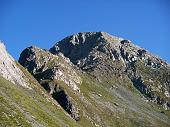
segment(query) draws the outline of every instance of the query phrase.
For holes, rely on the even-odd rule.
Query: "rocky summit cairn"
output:
[[[15,60],[10,56],[6,50],[5,46],[1,41],[0,43],[0,76],[1,76],[15,84],[17,84],[27,88],[30,88],[27,82],[24,78],[24,74],[23,73],[18,67],[16,64]]]

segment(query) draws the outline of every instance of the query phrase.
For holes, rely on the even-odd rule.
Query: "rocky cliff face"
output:
[[[19,59],[19,61],[23,66],[28,68],[28,71],[35,75],[39,81],[44,80],[60,80],[64,82],[74,90],[79,91],[78,84],[81,84],[81,79],[75,71],[75,70],[72,66],[68,58],[66,58],[61,54],[57,56],[58,55],[54,55],[49,52],[36,47],[29,47],[23,51]]]
[[[140,92],[150,101],[152,101],[162,105],[165,109],[169,109],[170,107],[169,97],[170,93],[170,82],[169,84],[170,76],[170,66],[165,62],[161,59],[153,55],[144,49],[137,46],[128,40],[125,40],[121,38],[114,37],[106,33],[102,32],[96,32],[92,33],[79,33],[66,38],[54,45],[49,51],[55,54],[62,53],[69,58],[71,62],[78,66],[82,70],[92,75],[100,81],[101,81],[105,74],[105,78],[111,77],[108,75],[117,75],[122,76],[127,75],[133,84],[136,89]]]
[[[41,48],[33,47],[29,47],[24,50],[21,54],[19,60],[20,64],[27,68],[29,72],[31,72],[34,76],[45,89],[52,95],[54,99],[58,101],[61,106],[75,119],[77,120],[79,119],[78,110],[72,102],[71,100],[72,98],[68,96],[66,91],[59,85],[59,82],[63,82],[71,89],[76,92],[80,92],[80,88],[79,87],[82,82],[81,78],[75,70],[75,67],[70,63],[69,59],[63,56],[63,54],[55,55],[51,54],[49,51],[40,49]]]
[[[20,70],[16,64],[16,63],[12,57],[8,54],[5,47],[3,43],[0,43],[0,76],[1,76],[10,81],[13,83],[23,86],[27,88],[30,88],[28,83],[29,82],[25,80],[24,77],[25,77],[24,73]]]

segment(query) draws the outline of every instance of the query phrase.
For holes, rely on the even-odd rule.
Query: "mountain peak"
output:
[[[118,120],[114,115],[115,111],[119,113],[118,117],[125,117],[129,120],[135,121],[138,125],[147,121],[146,124],[141,124],[148,127],[148,125],[161,126],[156,124],[159,119],[161,123],[169,124],[169,119],[166,120],[170,107],[170,69],[164,61],[150,53],[146,50],[134,44],[130,41],[117,37],[115,37],[105,32],[80,32],[67,37],[57,43],[48,51],[32,46],[23,51],[20,56],[19,63],[26,68],[49,93],[63,108],[71,117],[77,121],[86,120],[95,123],[100,126],[108,126],[113,125],[117,126],[117,124],[111,123]],[[142,116],[138,118],[130,117],[134,115],[134,113]],[[125,120],[120,119],[120,123],[125,122],[123,126],[127,124]],[[148,117],[146,121],[139,121],[143,118]],[[158,112],[157,106],[162,110]],[[160,117],[156,116],[160,113]],[[133,124],[127,125],[128,126],[132,126]],[[156,122],[150,122],[155,120]],[[111,119],[107,121],[110,117]]]
[[[105,40],[106,43],[106,41],[111,42],[118,42],[124,39],[120,38],[119,38],[115,36],[113,36],[106,32],[80,32],[78,33],[77,33],[67,37],[60,41],[60,43],[69,42],[73,44],[73,45],[77,45],[89,42],[90,41],[92,43],[103,41]]]
[[[147,62],[149,61],[153,61],[152,65],[155,66],[157,65],[153,63],[155,63],[167,65],[167,63],[163,61],[159,58],[153,55],[146,50],[134,44],[129,40],[125,40],[125,39],[114,36],[111,35],[105,32],[79,32],[81,33],[74,34],[65,38],[62,40],[56,43],[49,51],[53,54],[57,54],[61,53],[65,55],[64,56],[69,58],[74,64],[76,64],[80,61],[89,59],[90,56],[97,58],[101,56],[97,55],[97,56],[94,54],[99,54],[103,53],[106,55],[106,59],[108,57],[113,59],[122,60],[125,62],[130,62],[137,59],[143,59],[143,60],[146,64],[151,62]]]
[[[107,44],[110,44],[115,46],[118,47],[122,44],[120,42],[124,39],[117,37],[113,36],[105,32],[79,32],[81,33],[74,34],[65,38],[62,40],[56,43],[49,51],[54,54],[63,53],[66,57],[70,58],[70,59],[74,64],[76,61],[76,60],[87,57],[90,52],[94,49],[98,47],[102,47]]]

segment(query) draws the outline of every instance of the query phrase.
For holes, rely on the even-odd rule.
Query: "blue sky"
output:
[[[48,49],[54,45],[58,41],[71,34],[79,32],[92,31],[104,31],[116,36],[122,37],[128,39],[132,41],[136,44],[148,50],[166,60],[170,63],[170,0],[0,0],[0,38],[5,44],[8,50],[15,59],[18,59],[19,55],[23,49],[29,46],[34,45],[39,47]]]

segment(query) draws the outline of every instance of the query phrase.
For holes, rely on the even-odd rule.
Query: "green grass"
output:
[[[160,119],[165,119],[169,112],[165,112],[166,115],[160,114],[160,110],[155,110],[158,108],[150,103],[147,103],[141,100],[139,92],[135,89],[126,76],[118,77],[115,75],[110,76],[104,75],[101,77],[103,82],[99,82],[91,76],[87,74],[80,75],[82,79],[82,83],[83,84],[79,85],[81,93],[74,91],[67,85],[61,81],[48,80],[47,82],[51,82],[56,83],[62,87],[71,98],[72,102],[80,109],[80,121],[76,122],[66,115],[66,112],[58,106],[54,106],[51,101],[47,101],[49,97],[47,95],[45,90],[41,88],[35,79],[22,67],[20,67],[27,76],[32,86],[35,90],[31,92],[31,91],[26,90],[23,94],[21,88],[15,90],[7,88],[9,92],[5,94],[9,95],[13,90],[13,95],[10,95],[10,98],[13,98],[17,104],[21,104],[23,108],[35,117],[36,121],[46,126],[64,126],[65,124],[69,126],[78,126],[89,127],[97,125],[101,126],[122,127],[126,126],[127,127],[150,126],[152,125],[157,127],[161,126],[164,127],[169,126],[165,121],[165,123]],[[129,93],[133,93],[132,101],[128,102],[128,101],[122,99],[118,96],[111,90],[110,91],[111,86],[123,87]],[[131,106],[135,104],[138,108],[134,110]],[[112,105],[113,111],[107,105],[108,103]],[[146,69],[146,73],[150,72]],[[84,100],[81,98],[84,97]]]
[[[74,91],[67,86],[64,82],[60,81],[51,81],[58,84],[67,92],[67,94],[72,98],[72,102],[77,105],[77,106],[80,110],[80,121],[78,121],[79,124],[83,126],[95,126],[95,124],[99,125],[100,126],[105,126],[118,127],[116,126],[122,127],[126,126],[127,127],[133,127],[149,125],[154,124],[148,120],[151,119],[147,113],[144,116],[143,111],[146,108],[150,108],[148,107],[142,107],[141,111],[137,111],[137,112],[130,109],[129,110],[128,104],[116,96],[113,96],[113,93],[110,92],[104,84],[95,82],[91,78],[87,76],[83,76],[82,78],[83,82],[80,86],[81,94]],[[103,103],[108,102],[113,105],[117,104],[115,105],[117,106],[113,106],[115,112],[112,111]],[[167,126],[166,124],[162,123],[161,123],[159,119],[156,124],[155,118],[154,122],[155,121],[154,125],[158,126],[159,125],[163,126]],[[86,102],[82,100],[81,101],[81,96],[85,96],[84,97],[90,104],[91,105],[86,104]],[[101,118],[99,122],[97,122],[97,117]],[[99,94],[103,95],[101,97],[97,97],[98,95]],[[151,108],[150,110],[155,110]],[[95,94],[94,95],[94,96],[91,95]],[[142,120],[139,119],[143,118],[142,119]]]
[[[25,113],[29,113],[30,118],[31,117],[40,124],[48,127],[66,126],[64,125],[73,126],[77,126],[76,122],[73,120],[68,116],[66,114],[60,107],[53,104],[49,101],[42,95],[40,91],[29,90],[13,84],[0,77],[0,90],[1,108],[0,113],[2,118],[0,119],[0,123],[4,126],[17,126],[17,124],[20,124],[26,126],[30,126],[27,119],[24,114]],[[20,111],[19,109],[23,109],[24,113]],[[15,112],[17,113],[12,113]]]
[[[7,100],[1,95],[0,98],[0,108],[1,106],[0,111],[0,126],[3,127],[3,126],[6,127],[19,126],[30,127],[31,125],[27,120],[23,114],[16,108],[15,107],[14,105],[10,104],[11,103]]]

